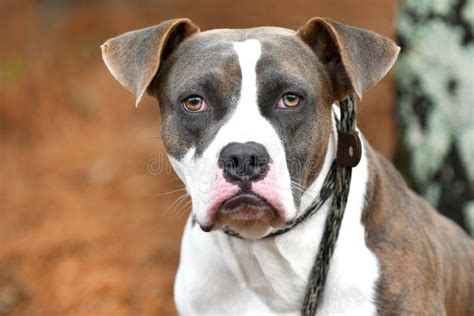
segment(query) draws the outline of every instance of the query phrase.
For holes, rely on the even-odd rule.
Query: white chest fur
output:
[[[220,232],[204,233],[197,227],[192,228],[190,222],[186,226],[181,248],[181,260],[175,284],[175,299],[179,312],[184,315],[197,314],[220,314],[224,313],[241,315],[286,314],[299,314],[310,271],[316,256],[330,202],[325,204],[317,214],[292,230],[278,237],[267,240],[255,241],[248,241],[230,237]],[[376,313],[374,299],[376,282],[379,274],[378,262],[375,256],[367,247],[365,241],[365,231],[361,221],[368,174],[367,160],[364,153],[360,164],[354,169],[348,201],[338,240],[331,263],[318,315],[372,315]],[[334,140],[332,140],[322,173],[306,193],[314,195],[318,190],[328,163],[333,160]]]

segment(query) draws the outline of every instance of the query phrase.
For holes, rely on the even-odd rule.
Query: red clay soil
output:
[[[183,186],[170,169],[159,136],[159,110],[153,99],[148,99],[136,110],[131,94],[117,84],[101,63],[99,45],[109,37],[128,30],[153,24],[172,17],[189,16],[205,29],[216,27],[244,27],[273,24],[295,28],[311,16],[321,15],[375,30],[387,36],[391,35],[395,1],[363,1],[354,6],[353,1],[302,1],[282,2],[268,10],[270,2],[224,1],[217,6],[208,0],[196,5],[186,1],[155,3],[145,1],[133,6],[127,1],[88,6],[67,4],[61,1],[33,2],[3,2],[0,6],[0,18],[4,26],[0,30],[0,190],[0,315],[172,315],[176,314],[172,296],[172,288],[179,255],[180,238],[190,205],[189,199],[180,199]],[[381,85],[369,92],[360,108],[361,125],[370,141],[387,156],[392,154],[394,136],[393,105],[393,92],[390,80],[386,79]]]

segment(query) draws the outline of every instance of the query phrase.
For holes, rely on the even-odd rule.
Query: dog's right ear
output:
[[[144,93],[152,81],[158,70],[161,62],[168,57],[171,53],[183,40],[192,35],[199,32],[199,28],[188,19],[176,19],[163,22],[158,25],[125,33],[116,37],[109,39],[101,46],[102,52],[102,57],[107,67],[111,73],[121,84],[135,95],[136,99],[136,105],[137,107]]]

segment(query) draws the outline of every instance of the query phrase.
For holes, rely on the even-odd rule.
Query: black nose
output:
[[[255,142],[239,143],[234,142],[227,145],[221,150],[219,157],[219,167],[223,169],[224,176],[228,181],[240,184],[243,184],[263,178],[267,171],[270,160],[269,154],[264,146]]]

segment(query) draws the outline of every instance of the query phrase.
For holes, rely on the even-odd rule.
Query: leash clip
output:
[[[349,133],[338,131],[338,143],[337,148],[336,163],[340,166],[347,167],[351,168],[357,166],[361,159],[362,151],[360,138],[358,132],[354,131]]]

